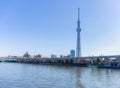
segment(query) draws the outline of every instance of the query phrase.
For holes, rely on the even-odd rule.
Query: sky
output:
[[[77,26],[77,9],[80,8],[81,33],[81,46],[82,56],[103,55],[120,55],[120,0],[0,0],[0,56],[5,56],[12,55],[19,56],[23,55],[27,51],[33,55],[38,54],[49,57],[51,54],[60,55],[67,55],[69,54],[71,49],[72,49],[76,50],[76,46],[77,34],[76,30]]]

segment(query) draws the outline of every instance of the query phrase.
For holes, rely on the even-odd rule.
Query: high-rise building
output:
[[[70,53],[70,57],[73,58],[75,57],[75,50],[71,50]]]
[[[80,34],[81,30],[80,25],[80,20],[79,11],[79,7],[78,9],[78,16],[77,27],[76,31],[77,29],[77,40],[76,53],[76,57],[81,57],[81,47]]]

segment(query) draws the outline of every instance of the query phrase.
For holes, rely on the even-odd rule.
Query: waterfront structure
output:
[[[60,58],[64,58],[64,56],[62,55],[60,55]]]
[[[23,58],[28,59],[32,58],[31,53],[30,55],[27,51],[23,56]]]
[[[39,55],[35,55],[34,58],[42,58],[42,55],[38,54]]]
[[[76,31],[77,29],[77,42],[76,53],[76,57],[81,57],[81,48],[80,35],[81,30],[80,25],[80,20],[79,11],[79,7],[78,9],[78,16],[77,27]]]
[[[51,58],[57,58],[57,56],[55,55],[51,55]]]
[[[70,53],[70,57],[73,58],[75,57],[75,50],[71,50]]]

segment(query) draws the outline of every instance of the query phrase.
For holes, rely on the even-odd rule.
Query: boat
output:
[[[88,64],[87,67],[98,67],[98,65],[96,64]]]
[[[102,64],[100,64],[99,63],[98,68],[107,68],[116,69],[120,69],[120,62],[113,62],[109,63],[105,64],[106,63]]]
[[[4,62],[17,62],[17,60],[14,60],[10,59],[8,60],[4,60]]]
[[[111,68],[116,69],[120,69],[120,62],[112,62],[111,64]]]
[[[108,64],[100,64],[99,63],[98,68],[111,68],[111,63],[106,63]]]

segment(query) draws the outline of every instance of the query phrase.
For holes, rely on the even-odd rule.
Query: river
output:
[[[96,68],[92,67],[92,68],[87,67],[61,66],[42,65],[35,64],[31,64],[13,63],[9,63],[1,62],[0,65],[0,88],[120,88],[120,69],[106,69]]]

